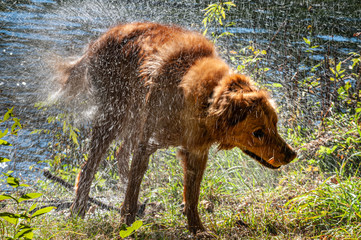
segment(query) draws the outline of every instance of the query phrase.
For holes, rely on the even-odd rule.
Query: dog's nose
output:
[[[297,154],[292,148],[292,147],[287,144],[286,144],[284,148],[286,149],[284,149],[285,153],[285,159],[284,159],[286,163],[289,163],[296,158]]]

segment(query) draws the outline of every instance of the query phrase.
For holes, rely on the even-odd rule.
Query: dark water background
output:
[[[113,25],[119,22],[143,21],[144,20],[178,24],[191,29],[202,30],[203,10],[210,1],[187,1],[158,0],[117,1],[93,0],[89,1],[71,0],[67,1],[43,0],[26,0],[12,1],[0,0],[0,113],[2,117],[7,108],[15,107],[14,113],[20,118],[24,128],[19,134],[8,139],[15,146],[11,147],[1,146],[0,155],[10,158],[13,162],[0,164],[0,171],[15,169],[25,178],[33,178],[34,174],[39,174],[38,170],[29,171],[29,166],[50,157],[47,150],[48,136],[29,134],[32,130],[46,126],[46,116],[42,115],[32,106],[49,91],[49,83],[52,77],[46,60],[55,54],[66,57],[79,55],[87,44]],[[261,49],[268,49],[268,53],[263,65],[272,68],[261,81],[282,83],[285,87],[277,90],[286,97],[288,92],[288,81],[301,66],[306,71],[315,62],[324,58],[326,54],[341,58],[352,51],[361,52],[361,40],[352,35],[357,32],[361,32],[361,0],[345,1],[309,1],[305,0],[285,1],[249,0],[247,1],[235,1],[237,8],[233,9],[229,18],[237,24],[227,30],[236,36],[216,42],[224,57],[229,58],[228,50],[236,50],[249,45],[250,40]],[[308,62],[299,60],[307,48],[302,37],[310,38],[319,45]],[[36,164],[37,168],[43,168],[47,164]],[[312,32],[308,26],[312,26]]]

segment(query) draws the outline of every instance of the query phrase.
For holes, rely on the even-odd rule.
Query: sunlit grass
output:
[[[199,206],[201,217],[208,231],[217,239],[359,239],[361,235],[361,179],[354,176],[345,177],[341,174],[329,177],[318,172],[309,172],[299,163],[292,163],[287,167],[276,171],[266,169],[242,154],[239,150],[217,152],[211,151],[208,166],[203,180]],[[175,155],[175,149],[167,151],[160,151],[152,157],[147,174],[144,179],[140,199],[140,203],[148,200],[144,215],[137,218],[143,221],[143,226],[133,234],[134,239],[193,239],[194,237],[187,229],[187,221],[181,210],[183,185],[182,181],[183,175],[181,166]],[[124,228],[119,212],[109,212],[98,209],[93,213],[89,213],[85,219],[69,220],[69,210],[51,213],[33,223],[37,229],[34,233],[37,239],[120,239],[118,232]],[[124,193],[111,191],[114,195],[110,197],[110,193],[97,191],[99,199],[113,199],[108,203],[120,207]],[[51,190],[53,199],[60,199],[65,195],[68,201],[70,195],[56,189],[61,187],[47,186],[45,195],[49,199]]]
[[[313,190],[297,197],[288,202],[286,206],[289,206],[289,210],[299,222],[301,227],[305,229],[312,229],[316,234],[325,235],[339,235],[343,233],[347,236],[351,229],[357,232],[355,237],[361,235],[360,227],[361,217],[361,179],[356,177],[351,177],[344,180],[338,176],[332,176],[324,181],[323,183]]]

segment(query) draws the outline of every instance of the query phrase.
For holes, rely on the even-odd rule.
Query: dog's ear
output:
[[[212,117],[216,123],[216,127],[224,127],[228,128],[234,126],[238,123],[243,121],[254,108],[259,105],[261,101],[268,99],[268,95],[266,91],[257,89],[253,84],[251,80],[246,76],[238,74],[233,74],[224,78],[214,90],[213,94],[209,100],[208,116]]]
[[[239,74],[234,74],[229,76],[225,79],[223,83],[225,85],[224,88],[226,91],[231,92],[236,92],[240,91],[243,92],[247,92],[256,90],[252,82],[247,76]]]
[[[228,113],[226,116],[227,123],[230,127],[234,126],[245,119],[249,113],[253,111],[256,107],[260,105],[262,101],[264,101],[265,98],[264,91],[253,91],[255,92],[240,93],[241,97],[239,97],[231,98],[229,104]]]
[[[232,99],[242,98],[244,92],[252,91],[249,86],[250,81],[247,76],[236,74],[232,74],[234,75],[229,75],[222,79],[214,89],[208,100],[209,106],[210,106],[209,110],[209,114],[215,116],[219,116],[223,114],[229,107],[233,108],[233,104],[231,107],[230,103]]]
[[[217,126],[222,128],[226,127],[227,128],[232,127],[241,122],[246,118],[248,114],[264,100],[267,96],[265,91],[261,90],[259,91],[245,92],[239,91],[235,92],[233,91],[231,92],[227,91],[217,99],[214,99],[214,101],[211,105],[209,111],[210,116],[216,117]]]

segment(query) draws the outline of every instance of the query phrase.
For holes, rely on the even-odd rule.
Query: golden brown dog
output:
[[[297,154],[291,148],[277,133],[277,115],[266,92],[255,87],[250,79],[243,75],[233,73],[229,67],[217,54],[213,44],[200,34],[174,26],[163,25],[154,23],[131,23],[116,26],[112,28],[89,46],[86,52],[78,61],[63,68],[61,79],[65,96],[73,96],[88,90],[93,96],[97,105],[93,126],[89,156],[79,175],[75,200],[72,206],[72,214],[81,216],[85,215],[90,186],[100,162],[111,142],[117,138],[123,142],[118,158],[119,167],[127,172],[128,157],[133,154],[131,165],[128,175],[129,181],[122,210],[122,214],[127,224],[131,224],[135,220],[139,192],[142,179],[147,169],[149,156],[158,149],[176,145],[180,149],[178,155],[182,162],[184,170],[184,211],[188,219],[188,226],[191,232],[205,231],[200,219],[197,208],[201,181],[206,166],[209,148],[216,143],[220,149],[230,149],[237,147],[266,167],[277,168],[292,161]]]

